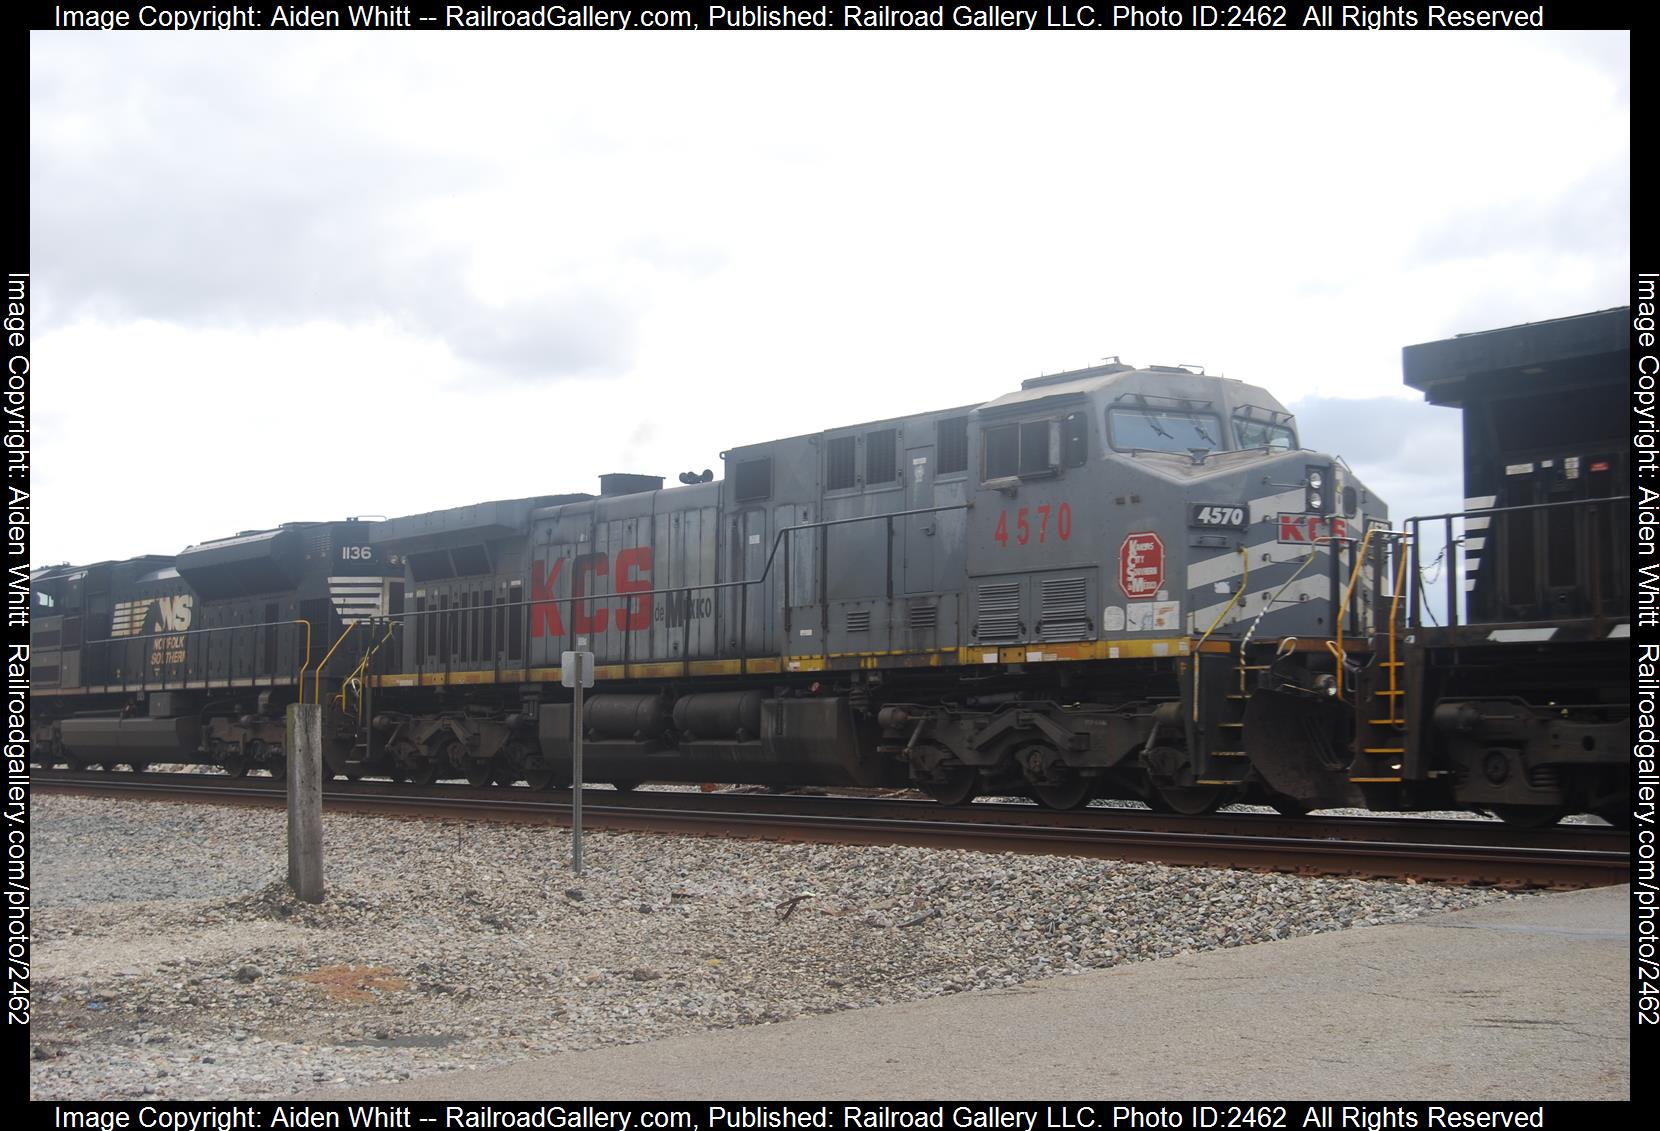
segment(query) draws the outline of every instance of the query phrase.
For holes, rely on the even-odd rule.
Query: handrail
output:
[[[296,618],[292,619],[253,624],[219,625],[196,629],[161,631],[156,633],[82,640],[77,648],[88,648],[94,645],[118,644],[127,646],[162,637],[205,635],[215,633],[247,631],[262,628],[272,628],[291,624],[305,627],[306,633],[305,653],[308,658],[306,664],[301,667],[299,679],[303,681],[303,673],[308,669],[312,626],[309,620]],[[140,689],[148,688],[148,679],[140,680]],[[123,690],[128,681],[123,680]]]
[[[391,637],[400,624],[389,620],[387,630],[383,636],[366,650],[361,660],[346,677],[338,697],[342,712],[345,708],[345,687],[361,677],[367,676],[367,668],[379,650]]]
[[[1280,597],[1317,558],[1317,553],[1311,549],[1296,570],[1265,600],[1262,610],[1252,622],[1251,626],[1241,638],[1240,645],[1240,665],[1239,672],[1241,693],[1245,691],[1246,676],[1245,659],[1245,652],[1264,618],[1272,612]],[[1284,643],[1282,639],[1280,655],[1284,655]],[[1329,543],[1331,539],[1327,536],[1320,539]],[[1290,641],[1295,637],[1288,637]]]
[[[1412,516],[1403,520],[1403,525],[1441,519],[1453,519],[1488,516],[1534,510],[1590,506],[1595,504],[1631,501],[1631,495],[1619,495],[1565,500],[1561,501],[1475,509],[1441,514]]]
[[[314,673],[313,698],[312,703],[320,706],[320,682],[322,671],[328,661],[355,629],[359,622],[354,620],[350,622],[318,664]],[[303,692],[303,675],[302,677],[302,694]]]
[[[1405,552],[1399,552],[1394,591],[1391,602],[1388,637],[1389,690],[1393,693],[1399,693],[1397,649],[1397,622],[1406,576],[1408,557]],[[1406,721],[1404,709],[1405,704],[1396,701],[1405,697],[1398,694],[1390,694],[1390,717],[1394,725],[1404,725]]]
[[[1371,526],[1365,531],[1355,554],[1355,564],[1335,618],[1335,640],[1326,642],[1327,650],[1337,659],[1335,691],[1340,698],[1343,690],[1344,655],[1343,646],[1343,626],[1349,604],[1360,576],[1366,564],[1366,551],[1373,534],[1387,528],[1380,526]],[[1332,544],[1334,554],[1336,538]]]
[[[1458,548],[1470,532],[1454,537],[1454,520],[1467,521],[1474,519],[1490,520],[1495,516],[1515,516],[1528,512],[1576,508],[1581,511],[1594,513],[1603,504],[1631,503],[1632,495],[1626,494],[1476,509],[1432,515],[1411,516],[1403,521],[1402,526],[1412,543],[1416,557],[1421,524],[1438,520],[1442,522],[1446,544],[1442,551],[1446,559],[1446,611],[1449,628],[1459,625]],[[1415,624],[1420,623],[1424,584],[1421,570],[1416,563],[1411,577],[1412,589],[1410,620]],[[1595,539],[1585,539],[1592,552],[1596,552]],[[1591,579],[1594,586],[1599,580],[1599,575],[1593,574]],[[1593,615],[1601,615],[1600,608],[1593,610]],[[1576,540],[1584,532],[1576,531]]]
[[[1201,653],[1202,647],[1247,590],[1249,573],[1249,553],[1247,548],[1241,544],[1238,548],[1242,561],[1243,571],[1238,589],[1194,647],[1193,718],[1196,723],[1199,719],[1199,692],[1202,664]]]
[[[1226,616],[1247,590],[1249,573],[1249,555],[1246,547],[1240,545],[1238,549],[1242,560],[1242,574],[1239,587],[1232,598],[1201,637],[1195,646],[1195,652],[1207,641]]]
[[[543,605],[574,611],[575,602],[623,601],[625,610],[632,611],[635,599],[662,595],[744,588],[764,583],[770,575],[779,549],[787,535],[799,531],[823,529],[860,522],[887,521],[897,518],[969,510],[969,504],[949,504],[940,506],[826,520],[778,528],[763,569],[757,577],[726,581],[678,585],[619,593],[596,593],[562,597],[531,597],[493,603],[489,609],[533,609]],[[482,611],[476,607],[466,610],[451,607],[446,609],[429,608],[417,611],[406,608],[398,617],[399,623],[421,618],[452,615],[460,611],[476,614]],[[527,630],[526,655],[522,662],[525,671],[529,668]],[[747,600],[740,610],[740,616],[747,616]]]

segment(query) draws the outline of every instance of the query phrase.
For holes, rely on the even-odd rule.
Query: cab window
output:
[[[1215,451],[1222,448],[1222,431],[1218,417],[1211,413],[1137,406],[1121,406],[1108,409],[1109,440],[1114,450],[1125,451],[1135,449],[1159,451],[1184,452],[1196,448]]]
[[[1290,426],[1236,416],[1233,421],[1236,446],[1240,449],[1265,448],[1274,452],[1290,451],[1296,449],[1296,437]]]

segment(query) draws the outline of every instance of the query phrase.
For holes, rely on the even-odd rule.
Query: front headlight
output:
[[[1329,465],[1306,465],[1305,470],[1305,512],[1321,514],[1329,512],[1332,493],[1325,490],[1333,471]]]

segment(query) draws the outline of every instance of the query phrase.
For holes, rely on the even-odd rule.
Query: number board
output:
[[[1245,530],[1248,525],[1248,510],[1244,504],[1211,504],[1197,503],[1190,507],[1190,525],[1199,527]]]

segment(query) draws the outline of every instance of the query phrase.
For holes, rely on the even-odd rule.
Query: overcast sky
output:
[[[1458,505],[1457,414],[1422,406],[1400,383],[1403,344],[1623,304],[1629,263],[1629,37],[1623,33],[1292,34],[840,33],[45,34],[31,38],[31,241],[35,337],[35,562],[132,557],[284,521],[411,513],[495,498],[596,489],[599,473],[716,469],[725,447],[903,413],[995,398],[1025,378],[1119,355],[1132,363],[1194,363],[1268,387],[1303,414],[1305,445],[1342,454],[1399,517]]]

